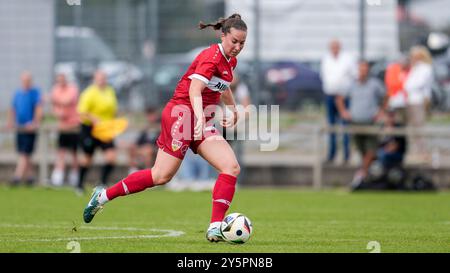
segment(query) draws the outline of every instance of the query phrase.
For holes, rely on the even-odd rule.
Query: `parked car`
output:
[[[324,100],[324,93],[322,87],[322,82],[319,73],[312,69],[310,64],[294,62],[266,62],[262,64],[262,72],[264,76],[264,88],[269,89],[272,96],[272,102],[280,105],[280,107],[290,110],[295,110],[301,108],[306,104],[320,105]]]
[[[93,73],[98,69],[102,69],[106,74],[109,82],[115,89],[119,98],[119,103],[126,107],[131,91],[139,86],[143,79],[143,73],[138,67],[131,63],[119,59],[112,50],[93,29],[85,27],[61,26],[57,26],[55,33],[55,73],[64,73],[68,78],[79,86],[81,90],[91,83]]]
[[[155,94],[160,102],[164,103],[168,101],[172,96],[178,82],[184,74],[189,66],[192,60],[188,60],[185,56],[177,54],[173,55],[161,55],[156,58],[154,64],[154,69],[152,74],[148,77],[152,77],[153,83],[153,89],[151,92]]]
[[[260,90],[254,90],[255,72],[256,71],[251,60],[239,60],[238,65],[235,72],[239,74],[241,80],[245,82],[249,87],[251,94],[259,93],[259,103],[270,104],[278,104],[282,108],[293,110],[300,108],[306,104],[313,104],[318,105],[322,103],[324,99],[321,80],[319,74],[312,64],[285,61],[273,62],[265,61],[261,62],[259,71],[260,75]],[[179,80],[193,60],[205,47],[199,47],[185,53],[160,55],[155,58],[153,72],[149,73],[148,77],[152,77],[153,83],[153,88],[152,92],[156,92],[161,102],[167,101],[173,94],[173,92]]]

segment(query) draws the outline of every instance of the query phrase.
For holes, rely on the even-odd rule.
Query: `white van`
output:
[[[77,84],[81,90],[91,83],[93,73],[98,69],[103,70],[107,75],[109,84],[114,87],[120,99],[127,100],[133,88],[139,85],[143,79],[143,74],[139,68],[132,64],[118,59],[110,48],[96,33],[93,29],[86,27],[58,26],[55,32],[55,65],[54,67],[55,73],[63,73],[67,75],[68,79]]]

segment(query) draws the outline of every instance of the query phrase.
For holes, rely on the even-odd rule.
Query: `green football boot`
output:
[[[213,227],[208,229],[206,235],[206,239],[211,242],[217,242],[224,241],[224,239],[221,233],[220,228],[216,227]]]
[[[102,191],[105,188],[101,187],[98,187],[94,188],[93,193],[90,200],[88,204],[84,210],[83,216],[85,224],[86,223],[90,223],[94,217],[97,212],[102,209],[103,209],[103,206],[99,203],[98,199],[99,195]]]

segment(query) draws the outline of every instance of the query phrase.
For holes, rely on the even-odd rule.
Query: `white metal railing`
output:
[[[313,188],[318,189],[322,189],[323,175],[323,159],[322,152],[324,147],[323,142],[324,137],[333,132],[337,134],[342,134],[347,133],[351,135],[356,133],[361,134],[377,135],[381,136],[385,135],[416,136],[422,136],[428,138],[439,138],[450,139],[450,130],[446,129],[405,127],[386,130],[379,126],[364,126],[348,125],[344,126],[340,125],[332,126],[327,126],[319,125],[314,127],[308,126],[303,128],[298,126],[295,130],[300,134],[308,135],[312,137],[312,146],[307,146],[312,148],[313,156]],[[49,177],[50,156],[53,152],[51,142],[59,129],[54,125],[43,125],[36,131],[38,139],[36,153],[38,164],[39,173],[38,178],[40,184],[44,185]],[[7,129],[0,126],[0,134],[15,134],[14,130]],[[138,130],[137,126],[129,129],[134,130]]]
[[[351,135],[358,134],[372,135],[383,136],[392,135],[409,137],[420,136],[428,138],[443,138],[450,139],[450,130],[446,129],[434,129],[422,127],[410,127],[410,126],[390,128],[386,128],[376,125],[371,126],[353,125],[338,125],[334,126],[321,126],[316,128],[313,132],[314,152],[315,158],[313,166],[313,189],[322,189],[322,183],[323,165],[321,149],[321,140],[323,136],[330,133],[343,134],[347,134]]]
[[[11,151],[11,155],[15,155],[15,151],[14,147],[15,141],[14,139],[17,132],[25,132],[36,133],[37,141],[35,144],[35,151],[32,157],[37,160],[38,170],[38,184],[43,185],[47,183],[49,176],[49,168],[52,163],[50,162],[51,156],[55,151],[56,147],[56,136],[59,130],[57,126],[53,124],[45,124],[40,126],[37,130],[33,131],[21,129],[10,129],[5,126],[0,126],[0,135],[4,136],[7,135],[7,137],[0,137],[0,145],[2,148],[3,153],[8,155]],[[127,129],[131,130],[135,130],[142,129],[135,126],[131,126]],[[77,132],[80,130],[74,129],[75,130],[65,132]],[[7,146],[11,146],[12,143],[12,147],[4,147]],[[6,155],[7,159],[10,158]],[[51,148],[54,147],[55,149]]]

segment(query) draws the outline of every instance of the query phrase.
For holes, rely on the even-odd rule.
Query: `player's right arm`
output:
[[[15,110],[17,103],[16,99],[16,95],[14,95],[12,102],[7,114],[7,122],[6,127],[9,129],[13,129],[15,126],[16,116],[16,112]]]
[[[12,108],[11,107],[8,111],[7,120],[7,128],[9,129],[13,129],[15,126],[15,110]]]
[[[39,93],[38,96],[36,100],[36,103],[34,111],[34,116],[31,125],[28,126],[31,131],[34,131],[38,129],[42,121],[43,117],[43,110],[42,101]]]
[[[205,123],[205,117],[203,111],[203,107],[202,92],[206,86],[204,82],[198,79],[194,78],[190,82],[189,94],[191,105],[194,111],[194,114],[196,118],[196,121],[194,129],[194,139],[202,138],[201,137]]]
[[[347,109],[345,105],[345,100],[344,96],[340,95],[337,95],[335,99],[335,103],[338,110],[339,115],[340,113],[341,118],[347,121],[351,121],[352,118],[349,111]]]

